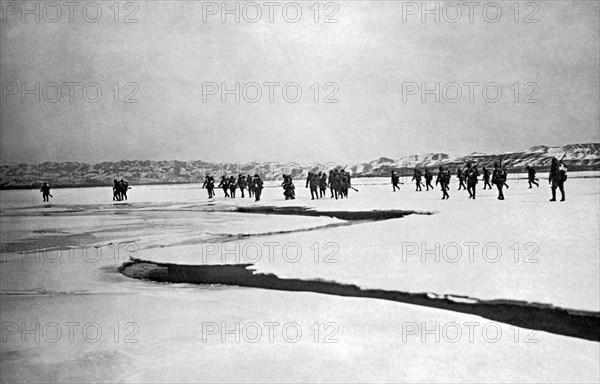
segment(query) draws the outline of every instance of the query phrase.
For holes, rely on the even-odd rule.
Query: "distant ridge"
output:
[[[231,175],[259,173],[266,180],[279,180],[284,173],[291,174],[297,180],[305,177],[311,169],[327,171],[337,165],[330,163],[320,165],[288,163],[284,164],[255,162],[243,164],[225,163],[211,163],[199,160],[189,161],[151,161],[128,160],[117,162],[88,163],[68,162],[57,163],[49,162],[34,165],[28,164],[3,164],[0,168],[0,189],[27,188],[38,188],[44,180],[54,187],[69,186],[111,186],[114,178],[125,179],[134,185],[149,184],[194,183],[202,182],[207,172],[217,177],[223,174]],[[355,177],[389,176],[392,170],[396,170],[403,174],[410,174],[414,167],[426,168],[436,168],[442,165],[452,168],[463,166],[468,161],[477,163],[481,166],[492,167],[494,162],[500,161],[510,171],[521,172],[526,165],[534,166],[540,171],[548,170],[551,157],[561,158],[565,154],[565,163],[571,171],[578,170],[600,170],[600,143],[587,143],[552,147],[537,145],[523,151],[497,154],[488,154],[477,152],[461,156],[439,153],[431,153],[420,155],[408,155],[395,159],[384,157],[365,163],[342,165]]]

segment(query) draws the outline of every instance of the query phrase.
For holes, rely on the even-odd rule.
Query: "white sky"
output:
[[[499,1],[503,14],[496,24],[484,21],[481,6],[475,8],[474,21],[470,24],[467,5],[461,7],[463,14],[458,23],[434,22],[432,15],[422,24],[419,13],[403,21],[403,3],[388,1],[338,1],[337,23],[323,23],[323,17],[333,10],[320,1],[320,23],[313,22],[314,1],[297,1],[303,13],[299,23],[286,22],[281,15],[282,6],[275,8],[274,23],[268,20],[268,5],[257,1],[264,14],[258,23],[235,23],[231,14],[223,24],[219,13],[203,21],[202,2],[172,1],[135,1],[138,23],[122,23],[133,8],[120,10],[119,23],[113,21],[112,1],[98,1],[103,13],[99,23],[88,23],[81,16],[82,4],[75,10],[73,23],[68,23],[68,7],[57,24],[44,21],[43,9],[39,24],[28,14],[26,22],[2,1],[4,18],[0,23],[0,74],[4,99],[0,102],[1,161],[8,162],[154,160],[170,159],[242,162],[270,161],[310,163],[367,161],[383,156],[390,157],[427,152],[464,153],[521,150],[534,145],[557,145],[600,141],[599,8],[598,1],[538,2],[537,23],[523,23],[523,19],[534,10],[520,3],[519,23],[514,23],[513,1]],[[263,96],[259,102],[220,102],[219,93],[202,102],[202,84],[211,82],[243,85],[252,82],[299,83],[303,93],[300,102],[290,103],[283,100],[280,87],[276,88],[273,103],[268,103],[268,87],[262,86]],[[432,95],[422,104],[419,93],[402,101],[403,83],[422,84],[479,82],[471,104],[467,97],[468,86],[462,85],[463,96],[457,103],[435,103]],[[62,85],[62,97],[55,104],[28,94],[22,103],[20,89],[13,96],[9,84],[24,82],[29,88],[54,82]],[[98,83],[103,95],[97,103],[86,102],[81,96],[82,85],[75,87],[74,102],[69,102],[67,82]],[[337,83],[337,103],[313,103],[313,83]],[[130,82],[137,84],[136,103],[114,103],[112,85],[119,82],[121,99],[130,92],[123,87]],[[481,93],[482,84],[497,82],[504,93],[497,103],[486,102]],[[522,103],[533,88],[522,89],[529,82],[537,84],[536,103]],[[512,83],[521,83],[520,102],[515,104]],[[329,92],[321,87],[321,101]],[[54,97],[54,88],[48,87],[49,98]],[[54,10],[47,8],[47,16],[54,17]]]

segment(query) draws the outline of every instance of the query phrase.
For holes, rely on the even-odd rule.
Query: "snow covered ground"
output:
[[[127,203],[112,204],[110,188],[56,189],[50,204],[41,203],[38,191],[0,191],[2,250],[0,274],[2,328],[0,378],[2,382],[56,381],[193,382],[335,382],[362,381],[429,382],[596,382],[600,381],[600,343],[508,325],[464,313],[375,299],[340,297],[307,292],[289,292],[227,286],[157,283],[127,278],[117,270],[129,257],[160,263],[195,265],[208,264],[253,264],[252,269],[284,278],[319,279],[395,291],[462,296],[484,300],[501,299],[543,303],[574,310],[600,311],[599,250],[600,173],[570,173],[566,184],[567,202],[550,203],[548,181],[542,180],[539,188],[529,189],[524,179],[511,179],[505,201],[497,201],[495,190],[483,192],[481,182],[475,202],[452,183],[449,201],[441,201],[441,191],[415,192],[409,181],[393,194],[388,179],[357,179],[352,183],[360,192],[350,191],[350,200],[311,200],[303,182],[296,181],[298,199],[285,202],[280,188],[269,182],[259,204],[250,199],[223,199],[220,189],[214,202],[196,185],[133,186]],[[326,216],[271,215],[235,212],[237,207],[306,207],[321,211],[409,210],[419,212],[402,218],[377,221],[348,221]]]

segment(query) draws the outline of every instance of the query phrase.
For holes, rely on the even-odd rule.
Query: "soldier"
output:
[[[319,183],[319,188],[320,198],[321,198],[325,197],[326,193],[327,185],[327,176],[326,172],[320,172]]]
[[[549,184],[551,184],[552,196],[551,201],[556,201],[556,188],[560,189],[561,195],[561,201],[565,201],[564,183],[567,179],[567,173],[566,175],[567,168],[563,165],[562,160],[560,162],[557,158],[552,158],[551,168],[549,175]]]
[[[447,199],[450,197],[447,191],[448,191],[449,187],[448,186],[448,173],[444,171],[443,167],[441,166],[440,165],[438,174],[436,180],[436,185],[440,184],[441,189],[443,193],[443,195],[442,200]]]
[[[249,173],[246,177],[246,180],[248,192],[248,197],[251,198],[252,198],[253,192],[254,191],[253,184],[253,180],[250,174]]]
[[[499,193],[498,198],[500,200],[504,200],[503,190],[502,190],[505,185],[506,185],[506,181],[507,175],[506,170],[502,169],[498,163],[494,163],[494,170],[492,176],[492,183],[496,185]]]
[[[459,185],[458,190],[465,189],[466,189],[466,187],[464,183],[464,174],[462,168],[459,167],[457,170],[457,176],[459,180]]]
[[[393,192],[397,191],[396,190],[396,187],[399,191],[400,190],[399,183],[399,177],[397,173],[396,175],[396,172],[392,170],[391,173],[391,180],[393,187]]]
[[[119,183],[115,178],[113,181],[113,201],[121,201],[121,187]]]
[[[49,202],[49,197],[53,197],[50,193],[50,185],[49,185],[45,182],[44,182],[42,187],[41,187],[40,191],[42,194],[44,203],[45,202]]]
[[[335,199],[338,199],[339,193],[340,176],[338,170],[334,169],[331,174],[330,177],[329,183],[334,195],[331,196],[334,197],[335,195]]]
[[[343,197],[349,198],[348,197],[348,192],[349,188],[351,185],[351,180],[349,172],[342,170],[340,172],[340,184],[339,182],[340,188],[340,193],[343,199]]]
[[[470,163],[468,163],[467,168],[464,175],[466,180],[467,188],[468,193],[469,191],[469,199],[476,199],[476,185],[478,182],[478,178],[479,174],[476,166],[472,167]]]
[[[253,183],[255,199],[256,202],[260,201],[260,197],[262,192],[263,186],[263,182],[258,174],[254,175]]]
[[[121,197],[122,199],[127,200],[127,191],[131,188],[127,185],[129,184],[122,179],[120,181],[120,185]]]
[[[484,190],[488,188],[485,187],[489,187],[489,189],[492,189],[492,187],[490,183],[490,173],[485,166],[483,168],[483,172]]]
[[[235,198],[235,194],[237,187],[237,182],[235,178],[236,177],[232,175],[229,179],[228,184],[230,192],[230,196],[231,198]]]
[[[208,174],[205,176],[205,180],[202,186],[202,188],[206,188],[208,192],[208,198],[213,198],[214,196],[214,178]]]
[[[539,188],[538,179],[534,176],[536,176],[536,172],[534,168],[529,166],[526,166],[528,173],[528,177],[529,189],[533,188],[532,187],[532,184],[535,184],[537,188],[538,186]]]
[[[283,177],[283,181],[282,185],[284,189],[284,196],[286,200],[293,199],[295,199],[295,189],[291,175],[285,175],[284,173]]]
[[[225,175],[223,175],[219,185],[218,186],[220,189],[221,187],[225,195],[225,197],[230,197],[228,191],[229,188],[228,181]]]
[[[308,188],[310,184],[311,200],[315,200],[315,196],[318,200],[319,197],[318,194],[318,190],[319,180],[317,175],[312,172],[309,171],[308,174],[305,188]]]
[[[337,200],[337,195],[335,192],[334,179],[334,170],[330,170],[329,172],[328,185],[329,186],[331,195],[330,198],[334,198],[334,193]]]
[[[415,167],[413,177],[410,181],[414,180],[416,184],[416,191],[422,191],[421,186],[421,172],[416,168]]]
[[[239,173],[237,182],[238,188],[239,188],[241,193],[241,197],[244,198],[244,190],[246,187],[246,177]]]
[[[431,184],[433,177],[434,176],[430,173],[428,169],[426,169],[425,172],[424,179],[425,177],[427,191],[429,191],[429,189],[430,187],[433,191],[434,187]]]

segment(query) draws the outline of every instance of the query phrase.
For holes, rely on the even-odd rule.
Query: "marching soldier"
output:
[[[472,167],[470,163],[468,163],[467,168],[464,175],[466,180],[467,188],[468,193],[469,191],[469,199],[476,199],[476,185],[478,182],[478,178],[479,174],[476,166]]]
[[[246,180],[248,192],[248,197],[251,198],[252,198],[253,192],[253,180],[250,174],[249,173],[246,177]]]
[[[295,188],[291,175],[284,175],[284,181],[282,185],[283,185],[284,189],[284,195],[286,200],[291,199],[295,199]]]
[[[237,183],[235,178],[232,174],[232,176],[230,176],[228,184],[229,185],[230,193],[231,198],[235,198],[235,194],[237,187]]]
[[[311,200],[313,200],[316,198],[319,199],[318,190],[319,180],[317,175],[314,173],[309,171],[307,176],[305,189],[306,188],[308,188],[310,184]]]
[[[351,180],[349,172],[342,170],[340,172],[340,193],[343,199],[343,197],[349,198],[348,197],[348,191],[351,185]]]
[[[121,195],[121,187],[119,183],[115,178],[113,181],[114,185],[113,186],[113,201],[120,201],[122,200]]]
[[[223,175],[219,185],[217,186],[220,188],[224,191],[225,197],[230,197],[228,190],[229,188],[228,181],[225,175]]]
[[[530,190],[532,188],[532,184],[535,184],[537,188],[538,186],[539,188],[538,179],[534,176],[536,176],[536,172],[534,168],[529,166],[526,166],[528,174],[528,178],[529,188]]]
[[[260,197],[262,192],[263,186],[263,182],[259,175],[255,173],[253,181],[255,201],[260,201]]]
[[[239,188],[241,193],[241,197],[244,198],[244,190],[246,187],[246,179],[244,175],[240,174],[239,173],[237,182],[238,188]]]
[[[458,190],[465,189],[466,189],[466,187],[464,183],[464,174],[462,168],[459,167],[457,170],[457,176],[459,180],[459,185]]]
[[[442,166],[440,166],[436,180],[436,185],[440,185],[443,195],[442,200],[447,199],[450,197],[447,191],[449,190],[448,184],[449,178],[449,174],[445,171],[444,170]]]
[[[426,167],[424,177],[425,179],[427,191],[429,191],[430,187],[433,191],[434,187],[431,184],[433,177],[433,176]]]
[[[558,188],[561,193],[561,201],[565,201],[564,182],[568,179],[566,174],[567,168],[562,164],[562,158],[560,162],[557,158],[552,158],[551,168],[549,175],[549,184],[551,184],[552,195],[552,199],[549,201],[556,201],[556,189]]]
[[[202,188],[206,188],[208,192],[208,196],[209,198],[213,198],[214,196],[214,178],[208,174],[205,176],[205,180],[202,186]]]
[[[319,183],[319,188],[320,198],[321,198],[325,197],[326,193],[327,185],[327,176],[326,172],[320,172]]]
[[[122,179],[120,181],[121,199],[127,200],[127,195],[128,189],[132,189],[128,186],[128,183]]]
[[[396,172],[392,170],[391,173],[391,180],[393,187],[393,192],[397,191],[396,190],[396,187],[399,191],[400,190],[399,183],[399,177],[397,173],[396,175]]]
[[[421,186],[421,171],[416,168],[415,167],[413,177],[410,181],[414,180],[416,184],[416,190],[414,191],[422,191]]]
[[[483,177],[484,185],[483,190],[488,189],[485,187],[489,187],[489,189],[492,189],[492,187],[490,183],[490,173],[486,167],[484,165],[483,170]]]
[[[339,189],[340,180],[339,173],[337,169],[333,169],[330,174],[329,181],[330,189],[332,190],[332,194],[331,198],[335,196],[335,199],[338,199]]]
[[[499,163],[495,163],[494,166],[494,170],[492,176],[492,183],[496,185],[498,190],[498,199],[500,200],[504,200],[503,189],[503,188],[506,184],[507,175],[506,170],[500,167]]]
[[[40,192],[42,193],[43,201],[44,202],[49,202],[49,197],[53,197],[50,193],[50,185],[49,185],[45,182],[44,181],[42,188],[41,186]]]

